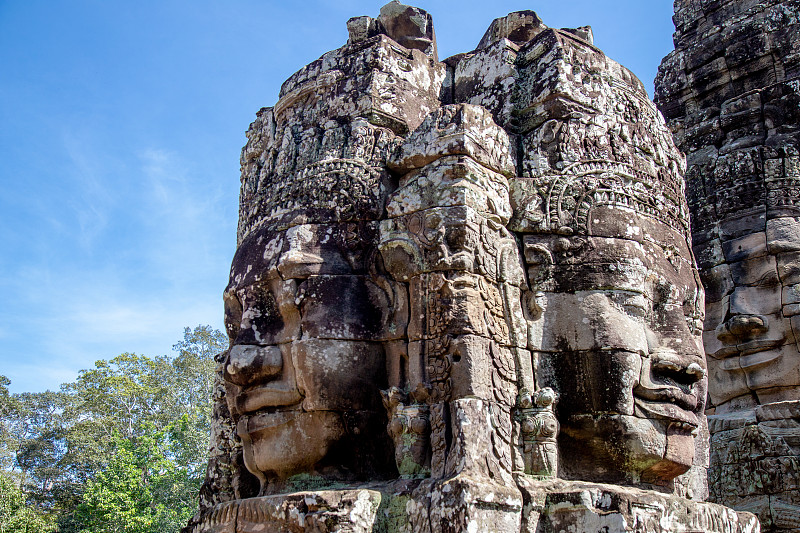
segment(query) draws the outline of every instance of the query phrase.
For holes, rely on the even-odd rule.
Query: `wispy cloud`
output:
[[[109,173],[113,172],[108,155],[102,155],[98,151],[98,146],[90,140],[90,137],[79,129],[71,129],[62,133],[63,147],[67,157],[68,166],[63,169],[64,178],[72,184],[72,194],[68,203],[73,212],[78,225],[78,242],[85,251],[90,251],[101,234],[106,230],[111,210],[116,202],[112,186],[113,182],[108,179]]]
[[[207,290],[189,295],[166,284],[141,285],[129,284],[125,277],[98,271],[84,273],[64,272],[44,284],[34,284],[17,296],[27,316],[6,317],[17,331],[33,330],[35,335],[28,334],[24,343],[18,338],[7,338],[6,349],[16,347],[16,354],[8,353],[4,357],[8,362],[0,372],[11,378],[14,390],[37,390],[43,387],[56,388],[65,379],[73,379],[78,370],[91,367],[95,360],[111,358],[123,352],[136,352],[152,356],[171,353],[171,346],[181,339],[183,327],[206,323],[221,328],[221,307],[218,290]]]
[[[181,339],[183,328],[203,323],[222,328],[221,294],[233,252],[235,216],[225,212],[232,200],[180,154],[164,149],[140,149],[124,166],[102,153],[102,143],[91,144],[73,135],[67,143],[70,163],[62,169],[71,180],[61,200],[65,209],[54,219],[65,225],[59,235],[46,232],[38,236],[47,251],[9,263],[6,279],[0,285],[8,299],[0,308],[4,347],[0,349],[0,373],[12,379],[12,391],[55,389],[63,382],[73,380],[80,369],[90,368],[97,359],[109,359],[125,351],[153,355],[170,354],[172,345]]]
[[[210,185],[214,180],[200,180],[198,168],[175,153],[158,149],[148,149],[139,154],[142,166],[143,182],[141,221],[148,232],[151,245],[147,253],[151,266],[159,271],[173,283],[180,285],[190,283],[216,269],[230,260],[235,226],[235,213],[227,213],[225,199],[219,186]],[[220,245],[227,242],[229,246]]]

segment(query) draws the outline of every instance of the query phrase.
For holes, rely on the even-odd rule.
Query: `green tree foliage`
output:
[[[72,472],[75,466],[68,463],[66,455],[68,443],[66,437],[69,424],[63,415],[70,402],[70,398],[62,392],[47,391],[42,393],[25,393],[14,395],[13,411],[8,420],[14,448],[13,464],[22,489],[44,513],[53,511],[55,502],[59,499],[62,492],[72,488]]]
[[[211,391],[215,365],[214,356],[227,346],[226,336],[207,326],[185,329],[183,340],[174,346],[175,357],[148,357],[126,352],[110,360],[97,361],[94,368],[82,371],[74,382],[66,384],[57,392],[8,394],[8,379],[0,377],[0,469],[17,479],[30,507],[45,516],[58,517],[60,532],[149,531],[162,533],[175,530],[175,524],[183,524],[193,512],[205,469],[211,413]]]
[[[193,512],[196,489],[188,471],[176,462],[174,451],[176,442],[171,441],[169,428],[159,431],[153,427],[140,436],[130,439],[115,435],[113,439],[114,453],[109,465],[93,479],[88,482],[80,503],[74,513],[74,522],[80,525],[80,533],[176,533],[187,523]]]
[[[15,410],[13,397],[9,392],[7,388],[11,381],[5,376],[0,375],[0,471],[7,471],[13,467],[13,458],[16,447],[16,442],[12,435],[9,418]]]
[[[26,505],[24,494],[9,475],[0,473],[0,533],[46,533],[55,531],[55,525],[45,517],[36,512],[34,508]]]

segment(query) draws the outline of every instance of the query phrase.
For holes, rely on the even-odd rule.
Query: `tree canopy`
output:
[[[29,530],[83,533],[176,533],[194,512],[206,465],[211,411],[211,392],[216,364],[213,357],[227,347],[226,335],[207,326],[185,329],[183,339],[174,346],[175,355],[150,357],[126,352],[112,359],[97,361],[92,369],[82,370],[74,382],[63,384],[60,391],[12,394],[8,390],[9,380],[0,375],[0,495],[5,503],[0,510],[0,533],[23,532],[12,517],[25,515],[28,524],[35,516],[39,528]]]

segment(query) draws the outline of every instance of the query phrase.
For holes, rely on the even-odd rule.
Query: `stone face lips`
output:
[[[432,20],[424,10],[391,2],[375,17],[358,17],[348,20],[349,42],[295,73],[284,83],[277,104],[258,113],[243,151],[238,246],[224,298],[230,349],[220,355],[215,454],[194,531],[511,531],[758,531],[752,516],[705,503],[708,457],[705,407],[707,371],[701,340],[702,293],[689,242],[688,208],[683,193],[683,159],[639,80],[592,45],[591,28],[552,30],[529,10],[496,19],[474,51],[438,62]],[[775,245],[791,249],[791,229],[775,227]],[[794,276],[793,261],[784,261],[781,271]],[[761,279],[757,264],[746,275]]]
[[[694,2],[687,0],[675,2],[675,50],[663,60],[656,83],[656,102],[664,114],[681,149],[687,154],[686,189],[691,216],[694,247],[706,292],[706,314],[703,337],[709,365],[709,395],[712,404],[710,492],[713,500],[757,513],[767,531],[797,530],[800,526],[800,496],[796,479],[799,427],[794,413],[800,396],[800,322],[797,318],[795,259],[800,250],[800,84],[800,3],[791,0]],[[766,420],[756,414],[766,409],[780,414]]]

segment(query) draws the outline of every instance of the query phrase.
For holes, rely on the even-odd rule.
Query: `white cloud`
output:
[[[112,276],[96,272],[89,276],[66,273],[54,278],[52,283],[34,285],[27,289],[23,306],[30,313],[28,318],[19,317],[21,322],[36,321],[24,327],[33,327],[37,334],[28,338],[16,357],[10,353],[4,359],[8,361],[0,372],[12,379],[12,387],[14,391],[54,389],[62,382],[74,379],[78,370],[92,367],[95,360],[112,358],[124,352],[134,352],[152,356],[170,354],[172,345],[181,340],[183,328],[203,323],[222,328],[222,305],[218,290],[206,290],[193,294],[176,291],[167,286],[126,286]]]
[[[87,251],[91,250],[98,238],[107,228],[111,209],[116,202],[108,176],[113,173],[111,164],[107,155],[101,156],[96,146],[85,134],[78,130],[62,132],[62,142],[67,158],[66,165],[61,171],[66,185],[70,185],[74,187],[66,202],[73,212],[78,226],[78,240],[82,248]],[[64,201],[64,197],[52,199]]]

